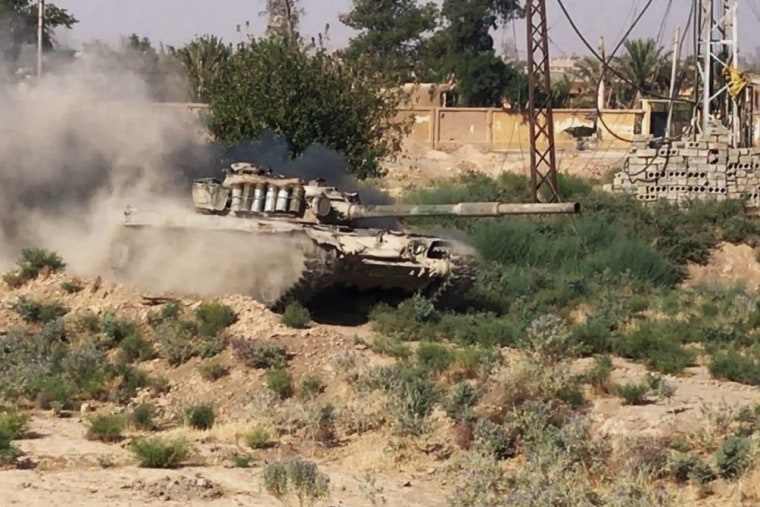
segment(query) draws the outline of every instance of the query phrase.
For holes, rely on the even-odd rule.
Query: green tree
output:
[[[435,29],[437,25],[438,7],[433,1],[420,6],[416,0],[354,0],[352,11],[339,16],[340,22],[361,33],[352,39],[343,54],[350,59],[364,59],[375,69],[388,77],[395,82],[408,82],[420,75],[419,66],[423,56],[427,40],[425,34]]]
[[[571,97],[573,85],[573,79],[565,73],[561,78],[552,82],[552,108],[565,108],[573,106]]]
[[[229,144],[257,139],[267,130],[287,140],[292,155],[297,156],[311,145],[318,144],[337,151],[345,157],[351,171],[360,178],[381,175],[380,159],[393,154],[399,149],[405,126],[396,121],[397,109],[402,93],[388,87],[378,75],[357,63],[344,60],[322,48],[310,49],[276,38],[266,38],[244,44],[231,56],[210,89],[210,128],[218,140]]]
[[[196,38],[179,50],[169,46],[169,52],[181,63],[187,74],[192,87],[194,100],[207,101],[210,88],[232,53],[231,47],[223,43],[222,39],[212,35],[205,35]]]
[[[599,59],[591,56],[585,56],[576,62],[575,66],[572,73],[572,78],[579,86],[581,91],[576,99],[575,106],[583,108],[595,108],[597,103],[597,97],[598,87],[602,73],[602,65]],[[609,87],[607,91],[607,104],[612,105],[612,98],[613,88]],[[606,81],[608,84],[612,76],[609,72]]]
[[[625,41],[624,45],[625,53],[615,60],[614,64],[621,75],[627,79],[618,81],[619,93],[621,104],[633,108],[640,99],[649,95],[667,95],[669,88],[671,69],[670,62],[670,54],[665,52],[652,37],[647,39],[633,39]]]
[[[494,41],[489,32],[502,23],[522,14],[519,0],[444,0],[441,12],[446,24],[432,37],[428,57],[428,65],[437,79],[448,79],[453,76],[459,87],[460,104],[468,106],[500,106],[507,91],[511,88],[510,81],[519,78],[513,68],[498,57],[494,49]]]
[[[9,62],[16,62],[23,44],[36,44],[37,38],[38,13],[37,2],[33,0],[0,0],[0,45],[5,48],[3,52],[4,59]],[[45,14],[43,28],[43,49],[47,51],[53,49],[55,43],[54,30],[60,27],[71,28],[79,21],[66,10],[48,2],[45,7]]]

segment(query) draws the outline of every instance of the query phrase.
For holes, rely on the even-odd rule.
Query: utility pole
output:
[[[738,39],[738,1],[734,0],[730,6],[727,0],[724,3],[724,18],[728,25],[725,33],[730,35],[730,39],[733,43],[731,58],[731,66],[735,69],[739,69],[739,63],[738,58],[739,54]],[[739,117],[739,103],[736,97],[729,93],[725,93],[726,97],[728,98],[731,115],[731,127],[734,146],[740,146],[744,144],[741,134],[741,129]]]
[[[665,132],[665,138],[672,138],[671,127],[672,129],[672,120],[676,90],[675,84],[677,78],[678,64],[680,57],[680,27],[676,27],[674,38],[674,46],[672,56],[672,64],[670,86],[669,100],[668,113]]]
[[[38,79],[40,79],[42,74],[42,63],[43,41],[44,14],[45,4],[44,0],[38,0],[38,10],[37,45],[37,65],[36,74]]]
[[[701,95],[701,116],[699,124],[702,133],[709,131],[710,115],[720,116],[721,123],[732,131],[731,142],[732,147],[739,147],[747,142],[741,132],[739,116],[740,108],[739,100],[729,93],[729,85],[720,79],[726,67],[738,68],[738,0],[694,0],[697,14],[697,24],[699,31],[697,49],[697,59],[699,63],[698,90]],[[716,2],[720,2],[720,7],[716,9]]]
[[[597,116],[601,116],[603,111],[606,107],[606,98],[605,75],[606,65],[603,63],[600,66],[600,73],[599,84],[597,92]],[[607,62],[606,61],[606,55],[605,50],[604,37],[600,37],[598,49],[602,62]],[[603,133],[601,123],[597,117],[597,137],[598,141],[602,141]]]
[[[604,82],[605,80],[605,71],[608,68],[602,63],[599,67],[599,86],[596,91],[596,112],[597,116],[602,116],[602,111],[607,108],[607,102],[606,98],[607,94],[607,90]],[[603,63],[607,61],[607,55],[604,51],[604,37],[599,37],[599,46],[597,47]],[[596,122],[596,137],[600,142],[602,139],[602,123],[597,117]]]
[[[546,186],[549,192],[548,202],[558,202],[557,178],[552,107],[552,97],[548,43],[548,29],[545,0],[526,0],[528,77],[529,87],[529,108],[531,176],[530,180],[533,202],[539,202],[539,191]]]

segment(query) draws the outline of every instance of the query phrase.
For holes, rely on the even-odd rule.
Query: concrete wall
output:
[[[518,111],[484,108],[420,108],[399,111],[399,118],[403,120],[411,117],[413,121],[409,139],[418,144],[427,144],[434,149],[449,149],[468,144],[484,146],[493,150],[524,150],[530,147],[530,130],[527,115]],[[594,146],[603,149],[626,149],[629,141],[642,123],[644,118],[644,110],[606,110],[601,114],[607,128],[600,124],[601,138]],[[578,140],[569,132],[578,127],[585,127],[593,132],[595,111],[591,109],[578,109],[570,110],[558,109],[553,112],[555,140],[556,148],[574,149]]]
[[[412,119],[411,130],[408,140],[417,144],[426,145],[436,149],[450,149],[467,144],[480,145],[492,150],[527,150],[530,146],[530,132],[527,115],[517,111],[494,108],[427,108],[399,109],[398,117],[400,121]],[[592,147],[599,149],[627,149],[634,133],[649,131],[648,111],[643,110],[604,110],[601,115],[606,127],[599,123],[601,138],[593,141]],[[594,128],[595,109],[558,109],[553,111],[555,140],[555,146],[559,149],[575,149],[577,141],[568,131],[573,128],[584,127],[590,130]],[[155,103],[154,108],[198,115],[207,109],[206,104],[186,103]]]

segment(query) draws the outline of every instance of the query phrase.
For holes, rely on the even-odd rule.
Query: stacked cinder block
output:
[[[713,125],[711,129],[697,141],[679,141],[657,149],[650,147],[649,139],[638,137],[633,141],[622,171],[616,174],[612,186],[612,191],[634,193],[639,200],[650,202],[659,200],[678,201],[698,199],[713,199],[717,200],[736,199],[746,200],[749,206],[760,206],[760,148],[730,148],[730,132],[721,125]]]

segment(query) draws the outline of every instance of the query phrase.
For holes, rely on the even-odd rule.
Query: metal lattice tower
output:
[[[531,189],[534,202],[539,202],[539,191],[545,186],[549,192],[549,202],[558,202],[557,180],[553,117],[552,113],[550,67],[548,43],[548,30],[545,0],[526,0],[528,77],[529,85],[529,105],[531,181]]]
[[[746,102],[744,97],[734,98],[729,91],[729,86],[722,74],[727,66],[738,68],[738,0],[694,0],[697,14],[694,27],[697,34],[696,52],[698,67],[697,97],[701,99],[698,128],[702,134],[708,131],[711,118],[719,121],[732,132],[732,147],[738,147],[748,145],[744,127],[746,114],[742,114],[740,105]]]

